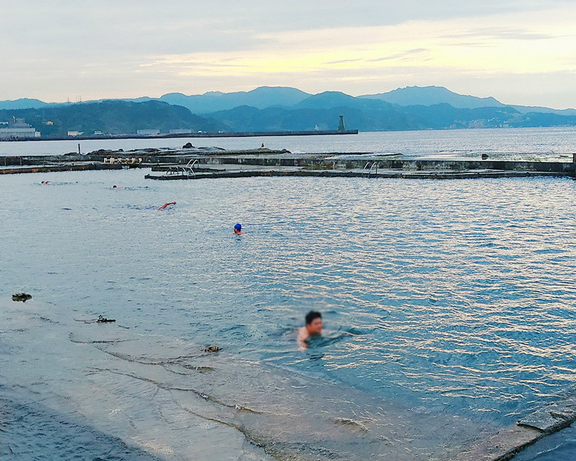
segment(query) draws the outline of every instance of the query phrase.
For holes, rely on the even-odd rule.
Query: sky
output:
[[[492,96],[505,104],[536,105],[560,109],[576,107],[576,0],[483,0],[478,2],[417,0],[293,0],[287,1],[263,0],[165,0],[161,2],[144,0],[0,0],[0,100],[35,98],[48,102],[73,102],[107,98],[159,97],[165,93],[201,94],[211,91],[248,91],[260,86],[289,86],[314,94],[326,91],[340,91],[354,96],[387,92],[408,86],[443,86],[455,92],[482,97]]]

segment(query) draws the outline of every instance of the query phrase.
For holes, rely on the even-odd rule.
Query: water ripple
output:
[[[131,322],[135,330],[186,338],[202,344],[220,344],[240,355],[323,376],[388,398],[399,399],[417,407],[423,404],[506,422],[576,381],[572,370],[576,354],[576,293],[572,278],[576,268],[574,181],[559,179],[513,179],[437,182],[433,181],[289,178],[259,178],[202,182],[171,182],[143,190],[140,176],[130,172],[104,174],[78,174],[79,181],[49,188],[32,187],[28,178],[9,178],[0,212],[12,218],[0,224],[5,240],[15,244],[2,247],[4,285],[20,292],[32,285],[36,293],[56,304],[61,315],[104,313]],[[323,311],[327,329],[352,332],[312,345],[312,356],[303,356],[295,349],[295,329],[301,325],[304,313],[312,307]],[[163,213],[149,206],[175,199],[179,205]],[[247,234],[239,238],[232,235],[231,225],[242,222]],[[106,184],[124,181],[126,189],[117,195]]]

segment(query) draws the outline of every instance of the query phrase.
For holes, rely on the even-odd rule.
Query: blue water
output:
[[[144,180],[145,169],[4,176],[0,178],[1,251],[0,396],[0,428],[0,454],[26,460],[35,449],[53,460],[77,446],[88,446],[86,458],[137,459],[141,452],[164,459],[209,459],[215,447],[204,447],[206,458],[182,444],[201,423],[181,422],[192,414],[206,421],[232,421],[224,429],[235,427],[240,416],[220,413],[236,406],[279,406],[271,419],[241,417],[265,450],[245,459],[282,459],[299,452],[303,459],[329,459],[336,455],[398,459],[444,459],[449,446],[459,448],[519,419],[575,384],[576,328],[575,247],[576,183],[569,179],[390,180],[291,178],[261,178],[155,182]],[[282,415],[298,413],[301,386],[326,399],[317,404],[317,417],[346,407],[375,434],[384,434],[387,420],[371,401],[382,402],[407,429],[416,421],[424,421],[409,456],[393,452],[402,437],[364,452],[337,434],[323,445],[327,453],[311,450],[320,444],[311,431],[300,434],[299,445],[290,439]],[[295,332],[309,308],[323,312],[325,325],[332,333],[303,354],[296,349]],[[211,375],[212,359],[198,352],[211,343],[222,347],[225,367]],[[218,410],[192,403],[182,389],[228,403]],[[34,298],[25,304],[10,302],[11,293],[28,291]],[[28,427],[43,427],[39,442],[24,442]],[[99,315],[117,319],[114,325],[88,323]],[[240,221],[246,234],[234,237],[231,226]],[[443,433],[460,431],[459,423],[469,429],[443,440]],[[569,441],[557,459],[570,459]],[[167,429],[161,438],[153,428],[161,422]],[[160,211],[155,208],[171,200],[178,204]],[[209,432],[217,440],[229,440],[226,434]],[[81,433],[90,443],[75,443]]]

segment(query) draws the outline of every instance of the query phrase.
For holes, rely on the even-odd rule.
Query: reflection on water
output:
[[[512,179],[461,181],[270,178],[146,183],[142,171],[55,173],[48,176],[18,175],[2,178],[0,273],[2,300],[19,291],[33,293],[29,303],[0,303],[0,386],[9,408],[27,400],[43,403],[38,419],[54,411],[83,420],[71,426],[91,425],[94,434],[114,435],[129,447],[169,459],[212,459],[215,443],[223,453],[243,453],[246,459],[293,459],[363,459],[394,454],[399,459],[439,459],[501,425],[509,424],[572,384],[576,337],[574,272],[575,182],[564,179]],[[296,331],[310,308],[322,311],[325,326],[335,334],[313,341],[305,354],[296,349]],[[115,324],[84,323],[100,315],[118,320]],[[240,221],[246,234],[234,237],[231,226]],[[209,344],[223,347],[216,355],[202,352]],[[160,212],[155,208],[174,199],[178,205]],[[38,183],[46,178],[54,182],[50,187]]]

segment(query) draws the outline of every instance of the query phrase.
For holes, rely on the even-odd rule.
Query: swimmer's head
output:
[[[234,225],[234,229],[238,231],[241,231],[242,227],[240,223],[238,223]]]
[[[323,326],[322,316],[320,312],[312,310],[305,315],[306,328],[310,334],[320,334],[322,330]]]

